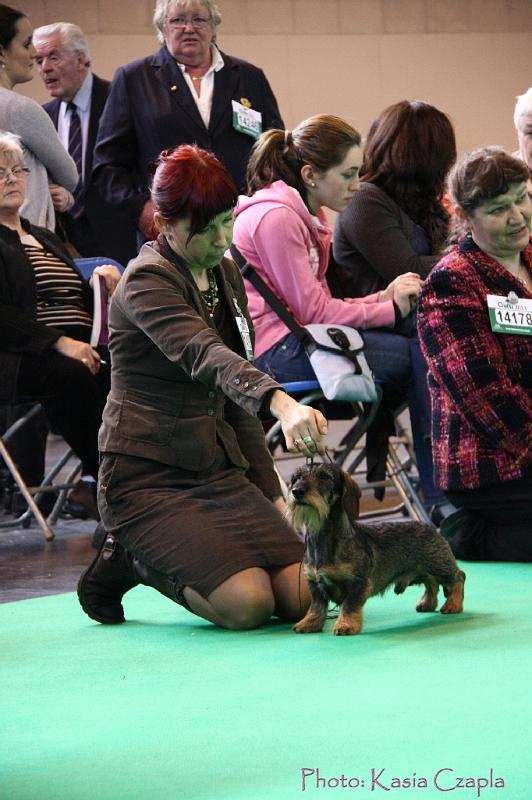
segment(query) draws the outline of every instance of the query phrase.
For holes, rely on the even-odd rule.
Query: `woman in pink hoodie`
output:
[[[419,348],[413,311],[422,282],[418,274],[408,272],[394,279],[384,290],[362,298],[333,298],[326,280],[332,234],[322,207],[338,212],[345,209],[359,184],[358,174],[362,161],[361,138],[357,131],[339,117],[318,114],[304,121],[294,131],[270,130],[261,135],[251,154],[247,175],[249,196],[239,198],[235,215],[234,244],[286,306],[299,324],[330,323],[351,325],[359,330],[365,341],[365,353],[370,366],[381,383],[408,390],[413,435],[425,504],[430,507],[446,502],[444,496],[435,489],[432,480],[432,462],[428,432],[430,428],[430,410],[426,380],[426,367]],[[281,382],[316,379],[303,347],[253,287],[246,281],[250,312],[256,331],[256,366]]]

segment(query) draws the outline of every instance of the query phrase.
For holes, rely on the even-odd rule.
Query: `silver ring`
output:
[[[311,436],[307,436],[303,438],[303,442],[306,444],[310,445],[310,444],[314,443],[314,441]]]
[[[295,439],[294,442],[295,445],[298,449],[302,444],[302,440],[300,439]]]

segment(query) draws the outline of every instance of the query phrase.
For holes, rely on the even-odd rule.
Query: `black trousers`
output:
[[[455,506],[468,512],[469,519],[464,519],[463,530],[459,530],[450,542],[456,557],[472,560],[515,561],[532,562],[532,471],[519,479],[484,488],[461,491],[445,491],[446,495]]]
[[[39,356],[22,355],[17,385],[17,396],[39,400],[42,404],[51,429],[61,435],[81,460],[83,474],[92,475],[96,480],[98,472],[98,453],[97,438],[110,381],[108,353],[105,357],[107,362],[94,377],[84,364],[78,360],[67,357],[52,349]],[[42,447],[42,421],[31,427],[35,437],[31,442],[27,439],[14,442],[14,457],[25,478],[36,467],[31,455]]]

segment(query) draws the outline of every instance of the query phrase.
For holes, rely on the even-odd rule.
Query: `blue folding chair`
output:
[[[77,460],[75,465],[71,470],[65,480],[59,483],[55,479],[68,462],[75,456],[71,449],[67,449],[46,473],[39,486],[28,486],[20,472],[10,452],[9,445],[23,427],[36,417],[42,410],[41,404],[37,401],[24,399],[16,405],[25,407],[24,413],[18,414],[15,420],[8,423],[5,431],[0,437],[0,457],[11,476],[14,484],[26,502],[27,508],[16,516],[0,522],[0,528],[11,528],[19,525],[25,528],[29,527],[32,519],[36,519],[47,541],[52,541],[55,535],[51,526],[56,522],[67,493],[74,485],[74,481],[80,470],[81,466]],[[58,497],[49,515],[46,519],[38,505],[39,499],[49,492],[59,492]],[[8,414],[11,406],[3,406],[2,410]]]
[[[103,256],[95,256],[89,257],[75,259],[75,263],[85,279],[88,280],[96,267],[106,265],[111,265],[116,267],[122,274],[125,270],[124,266],[112,258],[108,258]]]

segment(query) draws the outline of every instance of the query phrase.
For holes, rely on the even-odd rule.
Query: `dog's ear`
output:
[[[359,504],[361,493],[358,485],[351,476],[344,472],[341,472],[341,501],[343,509],[349,518],[357,519],[359,515]]]

